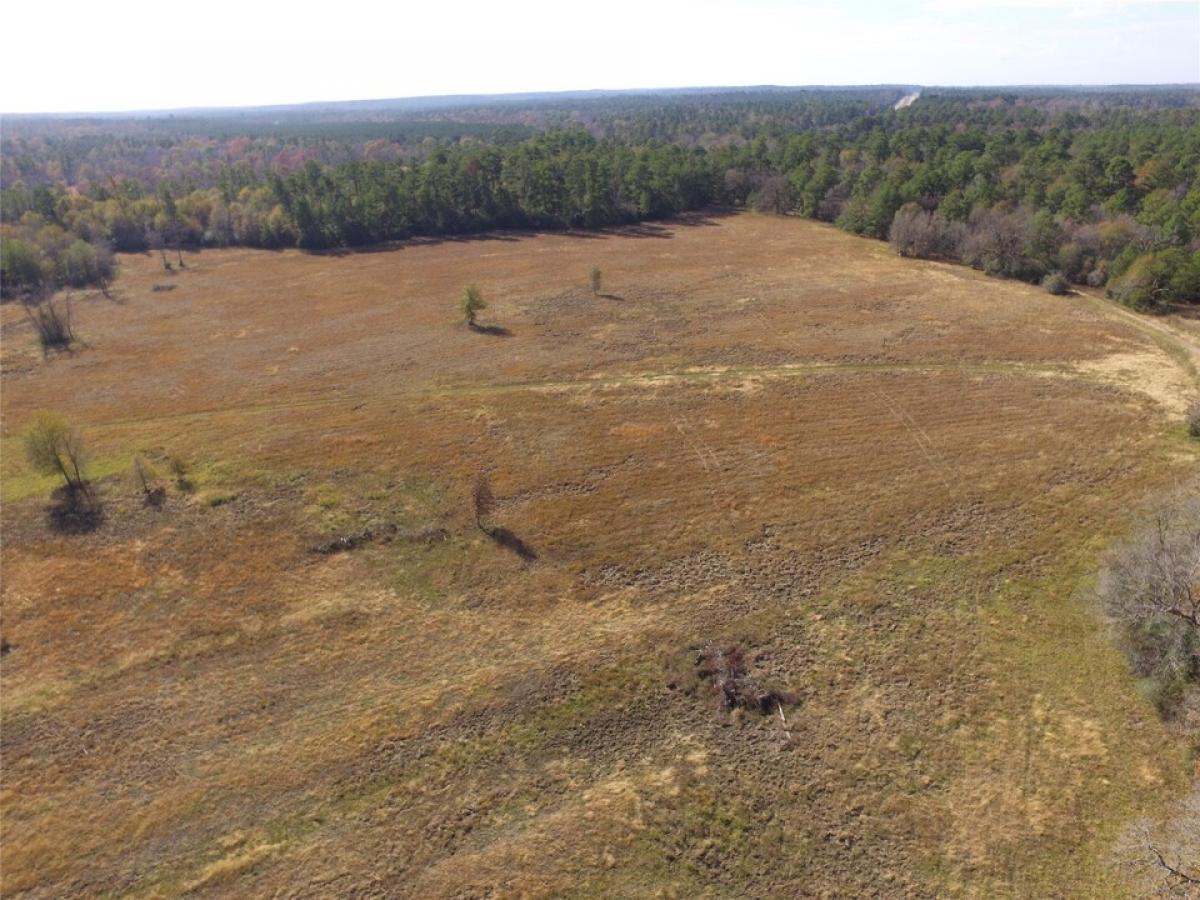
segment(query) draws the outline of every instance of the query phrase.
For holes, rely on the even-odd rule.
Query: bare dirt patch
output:
[[[1194,386],[1190,377],[1167,353],[1156,348],[1129,352],[1118,352],[1104,358],[1080,363],[1076,368],[1085,375],[1098,378],[1132,392],[1144,394],[1158,404],[1167,414],[1182,417],[1192,402]]]

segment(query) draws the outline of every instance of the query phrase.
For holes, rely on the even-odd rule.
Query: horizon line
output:
[[[738,85],[694,85],[622,88],[587,88],[499,92],[495,93],[455,93],[292,101],[238,105],[220,104],[167,107],[85,110],[76,109],[16,112],[0,111],[0,118],[17,118],[162,117],[170,115],[267,111],[278,112],[297,111],[307,107],[337,106],[427,101],[498,101],[590,95],[654,94],[753,91],[850,90],[885,89],[929,91],[942,89],[963,90],[1098,89],[1168,88],[1200,90],[1200,82],[1084,82],[1064,83],[1042,82],[983,84],[924,84],[900,82],[849,84],[802,84],[792,85],[765,83]]]

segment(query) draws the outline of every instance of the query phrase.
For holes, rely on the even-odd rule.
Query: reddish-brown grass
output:
[[[613,232],[429,243],[340,257],[236,250],[197,253],[164,293],[154,258],[124,257],[115,303],[97,296],[74,304],[81,350],[42,362],[26,325],[3,309],[4,628],[2,885],[5,896],[227,894],[428,896],[930,894],[1111,896],[1125,889],[1107,848],[1128,818],[1152,810],[1186,779],[1183,755],[1142,700],[1078,589],[1137,499],[1197,462],[1161,395],[1191,377],[1142,327],[1090,298],[1060,298],[949,266],[897,259],[884,247],[805,222],[741,214]],[[85,430],[94,450],[106,523],[91,535],[55,535],[45,524],[43,486],[23,469],[15,436],[32,409],[52,405]],[[706,645],[746,648],[747,676],[788,696],[786,715],[717,715],[709,694],[678,689]],[[488,521],[533,551],[517,555],[476,528],[471,489],[485,471],[496,501]],[[1146,390],[1103,362],[1117,355],[1159,357],[1173,379]],[[498,336],[458,325],[456,298],[466,282],[480,283]],[[162,472],[167,502],[148,508],[126,473],[136,452]],[[386,535],[342,554],[314,554],[310,548],[362,533]],[[169,481],[170,457],[188,460],[191,494]],[[603,269],[606,295],[591,295],[590,269]]]

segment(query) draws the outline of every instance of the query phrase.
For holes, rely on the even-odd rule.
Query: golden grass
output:
[[[150,257],[124,257],[116,304],[98,296],[75,304],[87,349],[40,363],[17,322],[2,346],[4,635],[15,647],[3,660],[3,893],[155,896],[373,893],[393,896],[836,895],[1117,896],[1128,891],[1107,850],[1127,820],[1161,805],[1186,782],[1188,761],[1136,690],[1086,600],[1086,579],[1140,497],[1195,467],[1198,454],[1165,409],[1187,382],[1186,347],[1087,297],[1061,298],[950,266],[896,259],[884,248],[808,222],[744,215],[665,225],[661,237],[552,235],[420,245],[340,257],[230,250],[192,255],[170,294],[150,290],[163,276]],[[94,448],[107,521],[93,535],[59,536],[46,528],[42,492],[11,451],[28,412],[49,404],[83,426]],[[793,694],[785,717],[720,714],[692,671],[695,649],[710,639],[745,645],[756,674]],[[525,562],[474,527],[469,485],[485,469],[498,501],[492,520],[534,548]],[[479,335],[454,324],[456,295],[471,280],[484,287],[488,319],[512,336]],[[141,507],[125,472],[133,452],[151,460],[169,494],[161,511]],[[308,548],[338,536],[371,533],[357,550],[323,557]],[[168,456],[189,461],[190,494],[170,482]],[[586,278],[598,265],[613,297],[592,297]]]

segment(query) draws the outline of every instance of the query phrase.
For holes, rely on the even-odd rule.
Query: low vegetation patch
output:
[[[707,683],[720,709],[728,711],[743,709],[764,713],[772,713],[790,699],[783,691],[761,682],[749,673],[745,650],[737,644],[721,643],[708,643],[698,651],[695,662],[696,672],[701,681]]]
[[[309,552],[319,555],[331,555],[353,550],[373,542],[389,543],[393,540],[427,544],[445,541],[449,536],[449,531],[440,527],[430,527],[418,529],[403,529],[393,523],[376,528],[370,528],[318,541],[310,545]]]

